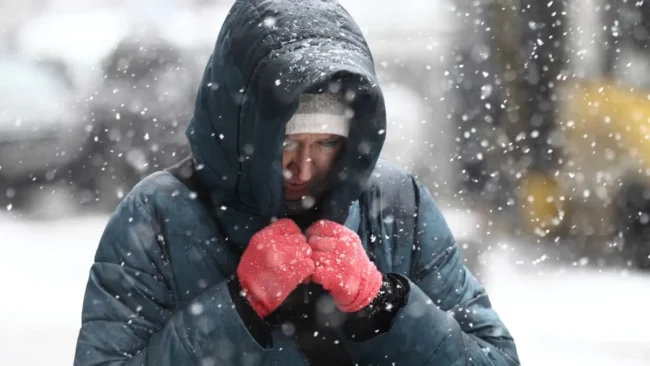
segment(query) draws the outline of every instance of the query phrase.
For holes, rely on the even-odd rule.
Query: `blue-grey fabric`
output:
[[[269,344],[258,344],[251,336],[234,307],[226,282],[235,272],[240,257],[251,236],[274,218],[285,215],[281,181],[281,149],[285,124],[295,110],[299,93],[316,89],[341,76],[343,88],[356,92],[355,115],[344,154],[333,170],[322,204],[322,217],[342,223],[358,233],[371,259],[383,273],[401,274],[411,286],[406,304],[396,315],[389,331],[362,343],[342,337],[348,353],[360,365],[519,365],[514,340],[491,306],[484,289],[462,263],[461,253],[429,192],[409,174],[378,158],[385,134],[385,115],[383,98],[375,76],[372,57],[357,25],[334,0],[237,0],[226,19],[205,73],[187,133],[197,165],[199,182],[209,191],[216,210],[209,213],[194,193],[168,172],[158,172],[141,181],[116,209],[102,235],[86,289],[74,365],[307,365],[294,339],[277,330]]]

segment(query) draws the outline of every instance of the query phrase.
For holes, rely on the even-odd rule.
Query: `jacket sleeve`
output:
[[[520,365],[514,340],[492,307],[485,289],[463,264],[460,251],[445,221],[427,189],[414,181],[418,197],[417,220],[415,235],[415,244],[412,251],[412,266],[409,278],[402,277],[409,287],[405,305],[395,314],[389,330],[363,342],[345,341],[348,349],[359,364],[390,365],[394,362],[412,365]]]
[[[226,280],[207,289],[186,306],[177,308],[172,289],[170,268],[163,237],[159,233],[159,227],[151,212],[142,204],[128,197],[120,205],[109,221],[101,239],[90,273],[83,304],[82,323],[77,342],[74,364],[79,366],[102,365],[188,365],[192,364],[229,365],[261,365],[268,354],[270,343],[261,345],[253,338],[235,310]]]

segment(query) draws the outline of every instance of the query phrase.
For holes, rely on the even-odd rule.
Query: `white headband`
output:
[[[323,94],[301,94],[298,107],[291,119],[287,122],[285,134],[318,133],[332,134],[342,136],[347,138],[349,130],[348,106],[343,97],[338,94],[327,93]]]

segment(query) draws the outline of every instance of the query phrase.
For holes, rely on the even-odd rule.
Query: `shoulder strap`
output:
[[[209,193],[197,178],[195,166],[192,156],[188,156],[172,167],[165,169],[169,172],[192,191],[196,193],[198,198],[206,208],[210,214],[214,214],[214,206],[209,194]]]

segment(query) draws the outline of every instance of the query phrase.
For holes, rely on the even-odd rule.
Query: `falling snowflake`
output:
[[[275,26],[277,21],[276,18],[272,17],[268,17],[264,19],[264,26],[270,28]]]

